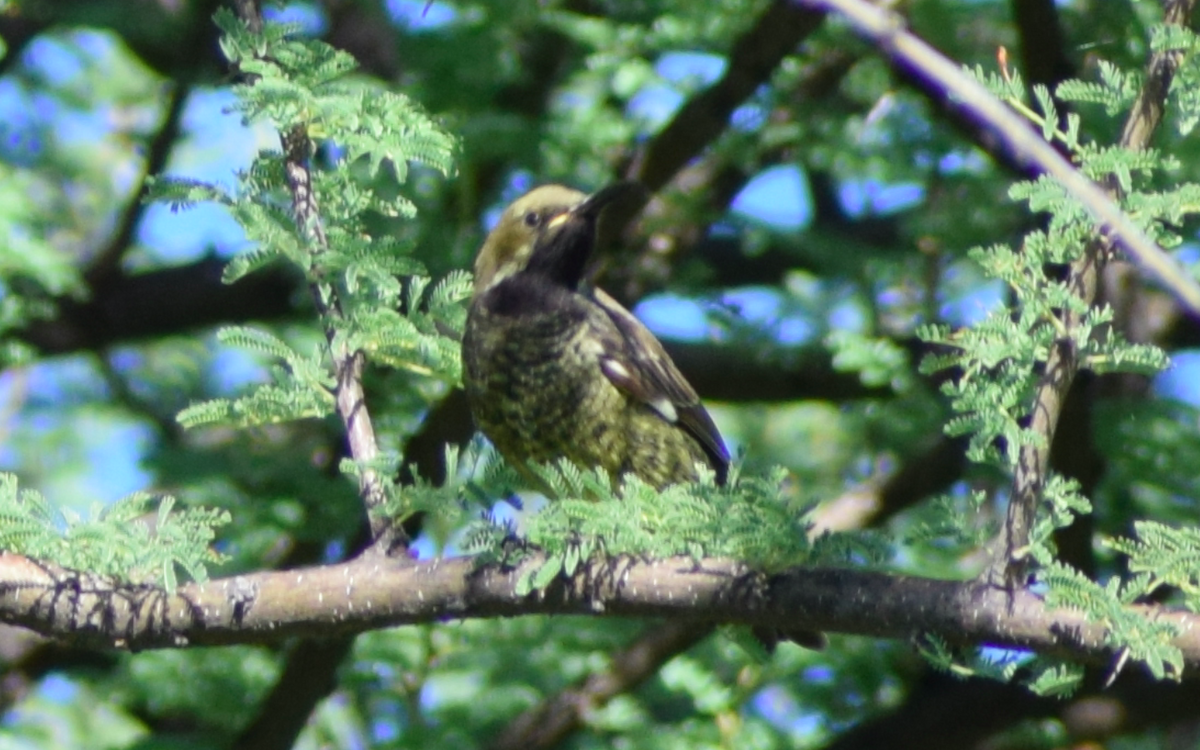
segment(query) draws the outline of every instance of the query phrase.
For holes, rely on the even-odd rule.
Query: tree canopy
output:
[[[1200,207],[1200,69],[1193,0],[937,0],[892,4],[850,0],[319,1],[262,7],[254,0],[28,2],[0,5],[0,172],[0,386],[6,413],[0,480],[0,745],[33,748],[545,747],[934,748],[1194,747],[1200,646],[1200,409],[1200,259],[1195,238]],[[593,279],[650,324],[711,411],[736,456],[729,480],[656,488],[564,463],[513,469],[476,434],[462,391],[459,349],[474,253],[503,205],[535,184],[556,182],[591,191],[623,178],[647,189],[605,213]],[[820,630],[826,647],[808,650],[771,634]]]

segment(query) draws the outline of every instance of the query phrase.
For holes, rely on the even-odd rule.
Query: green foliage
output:
[[[39,200],[39,179],[31,171],[0,162],[0,288],[6,293],[0,294],[0,365],[11,366],[30,362],[33,354],[29,347],[8,335],[34,321],[51,317],[55,309],[48,298],[59,295],[80,295],[84,286],[71,258],[46,237],[46,229],[52,222],[43,201]]]
[[[1193,527],[1175,528],[1152,521],[1135,522],[1135,538],[1118,538],[1106,541],[1108,546],[1128,556],[1128,570],[1136,576],[1135,580],[1141,585],[1139,595],[1148,596],[1166,586],[1178,591],[1185,606],[1193,612],[1200,610],[1200,529]]]
[[[35,559],[125,582],[163,585],[169,592],[176,588],[176,569],[183,569],[192,580],[203,581],[207,579],[207,565],[221,562],[223,557],[209,548],[216,528],[229,522],[229,514],[224,511],[189,508],[175,511],[173,497],[161,497],[154,509],[155,498],[145,492],[132,495],[107,506],[93,508],[90,517],[85,519],[72,512],[52,507],[40,493],[29,489],[19,490],[13,474],[0,474],[0,548]]]
[[[948,434],[970,436],[969,458],[1015,471],[1020,446],[1044,446],[1045,436],[1029,428],[1034,390],[1054,347],[1071,347],[1084,370],[1153,374],[1167,367],[1166,355],[1154,346],[1129,344],[1114,328],[1109,307],[1090,307],[1046,268],[1074,263],[1093,240],[1094,226],[1084,211],[1057,183],[1044,177],[1014,184],[1009,197],[1026,202],[1031,211],[1047,214],[1046,227],[1027,234],[1019,251],[1003,245],[971,250],[971,256],[989,275],[1004,282],[1013,293],[1014,304],[996,310],[977,325],[956,331],[942,325],[922,326],[917,335],[947,351],[926,358],[921,369],[927,373],[955,366],[961,375],[941,386],[957,415],[945,427]],[[1047,603],[1081,610],[1089,620],[1105,624],[1108,644],[1135,660],[1144,661],[1156,676],[1178,676],[1183,656],[1170,643],[1171,627],[1149,621],[1128,607],[1134,596],[1162,583],[1184,584],[1191,580],[1183,570],[1200,552],[1200,538],[1187,532],[1166,533],[1163,526],[1146,526],[1146,532],[1167,548],[1151,555],[1153,545],[1123,541],[1112,546],[1131,555],[1133,578],[1123,584],[1116,576],[1106,586],[1092,581],[1057,560],[1051,534],[1093,508],[1076,483],[1052,476],[1047,479],[1027,553],[1040,567],[1039,579],[1047,585]],[[1063,141],[1084,173],[1096,180],[1115,179],[1127,209],[1143,228],[1165,245],[1177,244],[1179,238],[1164,228],[1196,213],[1196,185],[1184,184],[1159,192],[1153,178],[1180,170],[1179,162],[1152,149],[1134,150],[1084,141],[1078,117],[1069,118],[1066,132],[1059,130],[1060,115],[1047,89],[1033,88],[1040,115],[1024,103],[1020,79],[982,76],[993,90],[1043,127],[1043,137]],[[1100,83],[1068,82],[1059,86],[1055,94],[1066,102],[1103,104],[1109,117],[1126,110],[1141,83],[1138,76],[1106,63],[1100,66]],[[969,538],[970,527],[943,513],[937,525],[920,529],[922,538],[943,527],[952,537]],[[1042,675],[1037,689],[1058,690],[1059,678]],[[1167,45],[1193,44],[1188,34],[1178,34]]]
[[[1141,75],[1138,71],[1124,71],[1108,60],[1099,60],[1097,67],[1100,79],[1098,82],[1078,80],[1069,80],[1062,83],[1056,89],[1057,95],[1067,101],[1099,104],[1104,106],[1106,116],[1113,117],[1128,111],[1141,85]]]
[[[1134,660],[1145,662],[1157,677],[1178,676],[1182,666],[1182,654],[1170,641],[1176,634],[1172,626],[1152,623],[1129,606],[1135,599],[1149,594],[1161,585],[1181,586],[1195,580],[1196,547],[1200,547],[1200,537],[1153,525],[1142,540],[1113,540],[1108,546],[1130,555],[1129,570],[1136,575],[1124,582],[1114,576],[1107,585],[1099,585],[1056,559],[1053,548],[1053,532],[1071,524],[1078,515],[1091,513],[1091,502],[1081,494],[1078,482],[1052,474],[1044,488],[1041,506],[1031,536],[1029,553],[1039,566],[1038,581],[1046,586],[1046,604],[1081,611],[1089,621],[1105,625],[1105,643]],[[936,667],[961,676],[987,676],[1007,680],[1017,678],[1041,695],[1064,695],[1075,691],[1082,677],[1082,667],[1037,658],[1030,663],[1013,662],[998,671],[990,659],[976,653],[966,660],[939,639],[929,637],[924,653]],[[963,514],[954,497],[941,498],[929,522],[917,526],[912,542],[945,544],[948,539],[977,545],[993,536],[989,533],[971,535],[961,518],[976,518],[977,514]],[[976,508],[984,503],[982,493],[974,493],[971,499]]]
[[[271,371],[275,383],[257,387],[248,395],[235,399],[216,399],[193,405],[180,412],[176,418],[184,427],[193,428],[208,424],[232,424],[238,426],[273,423],[324,415],[332,411],[332,397],[330,393],[335,381],[328,371],[323,347],[304,357],[269,332],[247,327],[228,327],[217,332],[220,342],[286,361],[286,367],[276,365]]]
[[[1052,607],[1063,607],[1081,612],[1089,621],[1104,627],[1104,643],[1120,652],[1123,657],[1144,664],[1156,679],[1170,678],[1179,681],[1183,668],[1183,654],[1173,640],[1180,632],[1171,622],[1145,616],[1130,606],[1145,589],[1144,582],[1135,577],[1127,585],[1115,578],[1103,586],[1061,562],[1052,562],[1040,571],[1039,578],[1047,584],[1046,603]]]
[[[1180,134],[1186,136],[1190,134],[1200,120],[1200,98],[1197,91],[1197,85],[1200,81],[1200,62],[1196,54],[1200,49],[1200,37],[1188,27],[1157,25],[1151,28],[1150,38],[1151,48],[1157,52],[1176,51],[1183,55],[1183,61],[1172,82],[1170,94],[1174,105],[1179,114],[1177,118],[1177,127]]]
[[[583,565],[589,552],[737,555],[769,567],[809,562],[885,567],[939,577],[971,576],[998,526],[1015,447],[1040,440],[1025,428],[1031,391],[1050,347],[1069,336],[1092,372],[1155,372],[1162,354],[1110,336],[1128,322],[1126,311],[1086,310],[1055,280],[1092,234],[1089,218],[1048,180],[1016,185],[843,24],[827,21],[737,110],[726,131],[660,192],[626,251],[651,264],[610,263],[599,284],[686,294],[719,308],[699,349],[719,344],[774,373],[772,401],[755,403],[736,365],[726,373],[730,402],[709,405],[731,447],[745,452],[735,486],[702,485],[659,495],[560,467],[531,469],[532,481],[476,449],[452,453],[446,485],[393,483],[410,434],[441,425],[429,404],[456,381],[467,267],[489,213],[529,179],[592,187],[687,144],[656,138],[677,105],[729,70],[731,45],[771,5],[764,0],[666,0],[597,4],[585,13],[531,0],[437,4],[451,19],[428,27],[392,25],[378,3],[359,3],[326,30],[367,29],[385,41],[354,48],[375,79],[354,70],[349,57],[273,24],[260,40],[223,15],[232,74],[179,42],[209,34],[163,16],[155,3],[132,15],[122,3],[96,2],[44,5],[56,22],[6,61],[5,86],[29,92],[1,142],[0,357],[29,362],[35,351],[11,335],[87,289],[82,272],[116,226],[160,114],[164,75],[196,86],[170,164],[225,164],[235,144],[206,141],[211,118],[194,115],[213,85],[238,84],[237,116],[258,121],[256,150],[274,131],[307,134],[318,224],[296,227],[281,154],[265,149],[231,187],[177,178],[159,179],[151,192],[174,209],[211,202],[247,228],[224,278],[237,283],[270,264],[288,265],[343,314],[317,322],[299,293],[286,317],[209,335],[191,329],[6,374],[6,460],[48,495],[78,498],[104,489],[60,492],[112,424],[132,425],[146,481],[233,515],[220,540],[232,570],[319,563],[349,551],[362,515],[350,477],[368,468],[383,476],[394,515],[424,510],[423,532],[445,551],[462,550],[465,519],[512,488],[547,483],[564,502],[516,510],[513,529],[547,551],[551,562],[524,582],[530,589]],[[338,674],[336,696],[315,709],[297,747],[483,747],[519,713],[611,668],[613,656],[654,624],[607,618],[526,618],[441,623],[365,633]],[[925,695],[925,666],[906,643],[835,635],[821,654],[786,645],[756,660],[729,637],[707,639],[637,689],[587,711],[573,746],[815,748]],[[1186,134],[1200,117],[1200,75],[1192,32],[1154,27],[1161,4],[1140,0],[1089,14],[1073,3],[1055,5],[1085,80],[1029,90],[1019,76],[992,76],[997,90],[1091,174],[1127,187],[1122,208],[1166,248],[1193,240],[1200,145]],[[1145,595],[1194,607],[1199,454],[1195,410],[1157,395],[1095,404],[1089,434],[1059,436],[1094,443],[1107,458],[1100,485],[1084,499],[1077,486],[1050,475],[1030,551],[1048,593],[1104,625]],[[68,666],[14,705],[0,730],[3,747],[206,747],[227,745],[277,678],[283,652],[243,648],[114,656],[115,666]],[[893,477],[940,481],[946,466],[915,464],[939,438],[947,401],[913,372],[911,338],[920,324],[929,328],[954,376],[955,434],[970,434],[974,464],[936,501],[896,508]],[[956,59],[994,69],[993,50],[1017,35],[1009,3],[934,0],[903,7],[913,28]],[[343,435],[331,412],[330,344],[366,354],[365,387],[382,450],[375,462],[339,461]],[[813,198],[837,199],[785,231],[723,205],[726,187],[790,165],[808,174]],[[1154,151],[1128,153],[1108,147],[1138,88],[1149,48],[1186,53]],[[1045,695],[1067,695],[1079,668],[1024,654],[943,646],[939,664],[957,674],[1021,680]],[[1052,534],[1091,504],[1096,538],[1136,532],[1108,544],[1093,585],[1055,567]],[[883,502],[881,531],[806,538],[809,500]],[[12,525],[16,549],[27,536],[80,565],[95,565],[93,538],[80,532],[79,557],[62,540],[70,515],[25,504]],[[189,258],[138,232],[120,273],[151,271],[231,248],[197,238]],[[1109,644],[1120,654],[1174,670],[1164,634],[1119,621]],[[71,127],[43,122],[27,162],[8,158],[48,99],[65,102],[87,136],[64,137]],[[1049,719],[975,743],[1059,748],[1072,740]],[[726,302],[729,287],[748,283],[773,303],[765,317]],[[469,537],[495,556],[515,553],[506,528],[482,525]],[[57,77],[37,59],[70,57],[74,73]],[[717,259],[690,238],[717,235],[728,254]],[[162,578],[154,564],[133,562],[138,583]],[[265,373],[258,389],[238,391],[253,366]],[[828,354],[843,377],[825,391]],[[1039,232],[1028,232],[1028,206],[1046,219]],[[1081,326],[1065,332],[1063,309],[1083,316]],[[462,179],[443,182],[451,152]],[[56,6],[88,6],[80,15],[57,17]],[[45,374],[63,365],[73,374],[64,383]],[[979,310],[1002,295],[1006,309]]]
[[[921,515],[906,536],[905,540],[908,544],[947,547],[957,553],[981,548],[996,535],[996,524],[984,522],[987,493],[976,490],[960,495],[946,493],[936,497],[922,509]]]
[[[0,741],[12,750],[34,750],[50,746],[67,750],[91,750],[95,748],[126,748],[155,747],[153,734],[143,721],[129,712],[117,710],[107,703],[113,695],[107,686],[97,686],[81,681],[71,694],[72,700],[65,700],[49,691],[40,691],[28,697],[0,731]],[[99,706],[104,706],[103,710],[95,710]]]
[[[1057,474],[1051,474],[1047,479],[1042,492],[1040,508],[1030,535],[1030,556],[1040,565],[1048,565],[1053,562],[1055,555],[1053,540],[1053,533],[1070,525],[1077,516],[1086,515],[1092,511],[1092,503],[1082,495],[1079,481],[1067,479]]]
[[[283,132],[302,124],[314,138],[332,138],[347,151],[348,162],[366,157],[372,176],[385,160],[389,163],[399,183],[407,179],[408,161],[425,164],[448,174],[452,169],[453,139],[438,128],[425,113],[405,96],[382,88],[349,84],[346,77],[358,67],[351,55],[319,41],[291,38],[299,28],[281,24],[266,24],[261,33],[252,32],[229,10],[221,8],[214,17],[222,32],[221,47],[226,59],[251,80],[233,87],[239,101],[235,106],[249,121],[268,120]],[[403,210],[412,211],[412,204],[402,204]]]
[[[982,676],[994,679],[1006,679],[1010,662],[997,662],[991,659],[986,659],[976,652],[965,658],[961,650],[953,646],[941,637],[931,634],[923,634],[916,645],[921,654],[934,668],[960,678]]]
[[[522,537],[546,556],[546,561],[517,583],[524,593],[544,588],[560,575],[571,576],[594,555],[658,558],[683,555],[695,558],[716,557],[742,561],[760,570],[773,571],[799,564],[878,565],[891,558],[890,544],[870,532],[824,534],[810,542],[811,527],[805,516],[811,508],[795,498],[786,470],[779,467],[766,476],[744,476],[732,469],[727,487],[714,485],[710,470],[698,484],[670,486],[659,491],[629,474],[618,489],[611,486],[608,475],[601,470],[584,470],[564,460],[552,465],[528,465],[552,500],[523,519]],[[484,520],[466,536],[465,547],[482,553],[481,562],[520,557],[520,550],[511,549],[511,527]],[[477,491],[484,496],[504,496],[508,487],[528,485],[512,468],[500,467],[486,470]]]
[[[1166,398],[1143,403],[1113,402],[1099,404],[1095,420],[1106,428],[1096,433],[1097,447],[1103,454],[1109,467],[1104,480],[1097,492],[1097,507],[1113,509],[1114,527],[1123,531],[1135,525],[1140,517],[1180,526],[1196,523],[1200,499],[1200,475],[1193,469],[1200,464],[1200,442],[1194,439],[1193,432],[1200,419],[1200,412],[1193,406]]]
[[[1025,681],[1032,691],[1039,695],[1058,698],[1067,698],[1074,694],[1080,686],[1085,675],[1083,666],[1075,663],[1061,663],[1039,656],[1027,670],[1032,672],[1032,677]]]
[[[917,645],[923,657],[935,668],[960,679],[977,677],[1008,682],[1017,679],[1038,695],[1062,698],[1069,697],[1079,688],[1085,675],[1082,665],[1062,662],[1052,658],[1011,651],[1006,652],[956,648],[937,636],[924,634]]]
[[[329,343],[302,354],[267,331],[242,327],[221,329],[220,341],[285,363],[271,368],[271,381],[236,399],[214,399],[192,405],[177,415],[184,427],[227,425],[242,427],[330,415],[334,409],[331,351],[362,351],[376,362],[451,385],[460,379],[459,341],[465,316],[461,303],[470,293],[470,276],[458,271],[433,284],[422,264],[411,256],[412,245],[396,239],[371,237],[365,228],[371,216],[412,218],[416,207],[402,196],[382,197],[371,182],[385,161],[399,183],[408,179],[410,163],[449,174],[455,142],[409,98],[348,76],[357,68],[352,57],[321,42],[293,37],[296,29],[268,23],[263,34],[252,33],[231,13],[222,9],[215,17],[223,32],[222,51],[248,80],[235,86],[237,109],[248,120],[268,120],[283,134],[302,133],[325,142],[340,153],[331,169],[312,171],[312,187],[321,216],[305,218],[321,227],[297,226],[297,218],[283,209],[286,180],[281,153],[261,152],[242,179],[236,194],[196,181],[158,180],[151,195],[178,207],[200,200],[217,201],[231,210],[256,248],[230,262],[224,278],[231,283],[278,257],[286,258],[306,273],[321,304],[330,310],[323,321]]]
[[[971,434],[970,458],[976,461],[995,461],[1013,467],[1019,446],[1040,444],[1042,437],[1021,426],[1026,420],[1035,383],[1052,347],[1070,345],[1077,351],[1085,367],[1104,372],[1154,373],[1166,367],[1166,355],[1156,347],[1129,344],[1111,328],[1112,312],[1107,307],[1087,309],[1074,293],[1044,271],[1046,264],[1068,264],[1079,258],[1094,231],[1089,217],[1055,182],[1044,177],[1015,184],[1010,191],[1011,198],[1027,202],[1032,211],[1049,213],[1048,227],[1028,234],[1019,252],[1005,245],[974,249],[970,255],[992,276],[1007,283],[1017,297],[1017,306],[997,310],[973,327],[952,332],[947,326],[923,326],[917,333],[926,341],[944,346],[952,353],[927,357],[921,366],[925,373],[958,366],[963,375],[942,387],[958,416],[948,425],[948,434]],[[1074,145],[1081,170],[1095,178],[1113,175],[1126,193],[1126,202],[1140,206],[1137,217],[1144,227],[1177,220],[1186,211],[1175,201],[1154,199],[1155,193],[1134,185],[1134,176],[1144,179],[1155,172],[1176,170],[1178,165],[1151,150],[1138,151],[1082,144],[1074,134],[1064,139]],[[1019,79],[1005,81],[994,77],[986,80],[998,95],[1012,101],[1019,95]],[[1083,102],[1097,87],[1062,84],[1058,96]],[[1102,90],[1126,92],[1127,82],[1109,65]],[[1052,99],[1041,90],[1038,96],[1050,125],[1055,122]],[[1069,331],[1064,328],[1063,310],[1081,316]],[[1045,135],[1052,138],[1058,131],[1051,129]],[[1003,457],[996,450],[997,444],[1003,445]]]
[[[253,716],[261,699],[279,677],[278,655],[261,647],[234,646],[230,647],[154,651],[123,656],[112,686],[121,701],[137,711],[151,716],[167,718],[174,716],[190,715],[202,717],[208,728],[228,737],[241,730]]]
[[[408,281],[401,312],[386,308],[361,310],[352,324],[358,334],[348,339],[351,347],[360,348],[369,353],[373,360],[420,375],[439,378],[450,383],[457,383],[461,376],[460,347],[459,343],[465,322],[465,310],[461,302],[470,297],[472,286],[471,274],[459,272],[448,275],[432,287],[427,277],[413,276]]]
[[[908,353],[893,340],[880,337],[869,337],[850,330],[838,330],[830,333],[826,338],[826,344],[833,353],[833,364],[836,370],[857,372],[863,383],[869,387],[890,386],[900,393],[912,386]]]

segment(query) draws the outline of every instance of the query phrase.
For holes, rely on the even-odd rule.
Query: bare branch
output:
[[[321,640],[304,639],[296,643],[287,658],[284,670],[267,699],[258,709],[254,721],[243,730],[231,746],[235,750],[288,750],[294,746],[296,738],[307,722],[314,705],[334,691],[337,684],[336,670],[349,653],[354,642],[353,635]]]
[[[144,197],[149,182],[164,169],[176,140],[179,136],[183,109],[192,88],[187,82],[180,81],[173,84],[158,130],[148,145],[142,172],[137,188],[132,194],[114,233],[106,244],[92,259],[86,275],[89,284],[94,290],[119,275],[121,262],[133,242],[134,234],[146,208]]]
[[[253,273],[231,286],[221,281],[226,261],[216,257],[207,257],[192,263],[143,273],[117,276],[88,300],[60,298],[55,301],[56,317],[32,322],[15,336],[48,356],[103,348],[212,326],[249,321],[275,320],[297,314],[295,295],[301,275],[279,264]]]
[[[727,70],[720,80],[684,104],[627,171],[626,176],[640,182],[653,192],[665,185],[686,163],[724,132],[733,111],[762,84],[766,83],[783,58],[819,26],[824,14],[805,10],[785,0],[776,0],[757,20],[753,27],[737,40],[730,53]]]

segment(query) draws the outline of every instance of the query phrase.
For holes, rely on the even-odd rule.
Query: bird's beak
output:
[[[644,189],[639,183],[631,181],[620,181],[611,184],[590,195],[570,210],[552,218],[546,226],[552,230],[572,218],[596,219],[608,205],[625,196]]]
[[[636,191],[643,189],[640,184],[632,181],[620,181],[609,185],[592,194],[572,210],[573,214],[587,216],[598,216],[601,211],[610,204],[619,199]]]

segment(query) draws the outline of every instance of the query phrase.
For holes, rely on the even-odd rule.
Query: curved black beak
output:
[[[573,208],[570,213],[577,216],[598,217],[602,210],[615,201],[634,194],[645,192],[645,188],[638,182],[623,180],[611,184],[591,194],[582,202]]]

